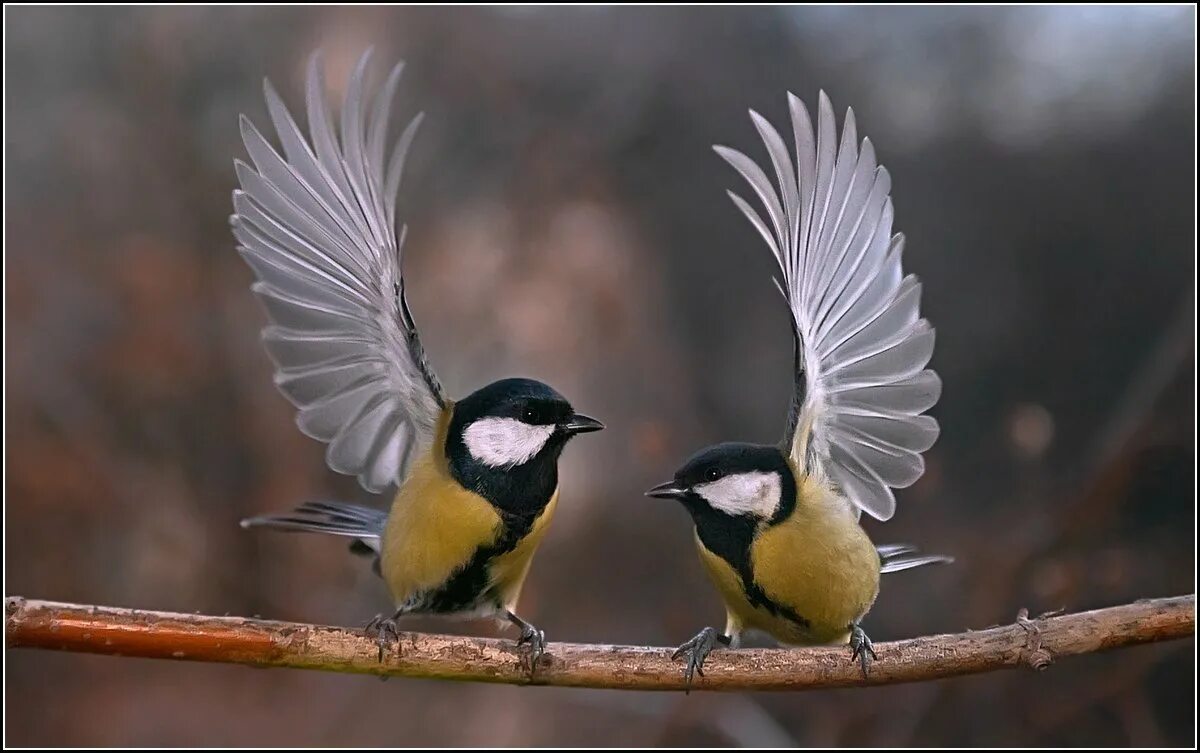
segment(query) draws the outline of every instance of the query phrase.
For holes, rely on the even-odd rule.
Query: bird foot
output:
[[[685,683],[685,694],[689,693],[695,675],[704,676],[703,667],[706,658],[719,643],[725,646],[730,645],[731,637],[720,633],[711,627],[705,627],[702,631],[688,641],[678,647],[672,654],[672,660],[687,656],[687,663],[684,671]]]
[[[873,643],[859,625],[855,624],[851,626],[851,634],[849,644],[852,650],[851,661],[859,660],[864,678],[868,676],[870,661],[878,658],[873,648]]]
[[[385,619],[383,614],[378,614],[362,628],[368,637],[374,637],[378,647],[378,661],[382,663],[386,649],[394,644],[399,651],[399,631],[397,623],[398,613]]]
[[[518,647],[528,644],[529,649],[524,658],[523,663],[527,666],[531,679],[539,662],[545,652],[546,642],[544,631],[539,629],[522,619],[509,609],[505,614],[510,622],[521,630],[521,634],[516,643]]]
[[[521,626],[521,635],[517,641],[517,647],[523,646],[527,644],[529,648],[526,654],[527,665],[531,676],[536,670],[537,666],[545,651],[546,643],[545,632],[527,623]]]

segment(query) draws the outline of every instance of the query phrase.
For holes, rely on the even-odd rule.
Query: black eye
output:
[[[705,480],[710,482],[719,480],[722,476],[722,471],[716,467],[709,467],[704,473]]]
[[[522,420],[528,423],[535,423],[536,421],[537,415],[536,411],[532,408],[526,408],[522,414]]]

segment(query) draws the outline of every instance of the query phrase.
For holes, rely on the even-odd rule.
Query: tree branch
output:
[[[286,667],[367,674],[523,684],[652,690],[683,689],[683,669],[664,648],[551,643],[531,679],[514,641],[402,632],[398,647],[389,651],[381,664],[375,642],[356,630],[253,619],[193,615],[48,602],[12,597],[6,598],[5,646],[142,657],[233,663],[264,667]],[[1024,666],[1042,670],[1061,657],[1195,635],[1195,595],[1147,600],[1088,612],[1028,619],[1023,610],[1014,624],[977,631],[874,644],[878,657],[866,679],[845,647],[725,650],[715,651],[706,664],[706,676],[697,679],[693,689],[788,690],[913,682]]]

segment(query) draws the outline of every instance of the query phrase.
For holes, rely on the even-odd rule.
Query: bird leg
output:
[[[397,610],[391,617],[385,618],[383,614],[378,614],[363,627],[364,633],[369,637],[374,636],[378,647],[378,661],[382,663],[386,648],[393,643],[399,648],[399,631],[397,623],[397,619],[404,614],[404,610]]]
[[[702,631],[688,641],[678,647],[672,654],[672,659],[677,659],[683,656],[687,656],[687,665],[684,672],[685,682],[685,694],[689,692],[694,675],[704,676],[703,667],[705,660],[718,643],[724,646],[730,646],[732,641],[731,636],[720,633],[711,627],[705,627]]]
[[[539,661],[544,653],[546,644],[545,633],[531,624],[525,621],[511,611],[506,611],[507,619],[521,630],[521,634],[517,641],[517,647],[529,644],[528,665],[531,677],[536,670]]]
[[[855,623],[850,626],[851,634],[849,644],[852,650],[851,661],[858,660],[861,665],[863,676],[867,678],[870,661],[878,658],[873,648],[873,643],[863,630],[859,624]]]

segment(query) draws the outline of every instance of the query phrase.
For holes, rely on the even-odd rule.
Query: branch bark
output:
[[[252,619],[195,615],[49,602],[9,596],[6,600],[5,641],[8,648],[35,648],[127,656],[232,663],[263,667],[285,667],[365,674],[540,685],[673,691],[684,688],[682,666],[671,659],[671,649],[644,647],[550,643],[532,678],[514,641],[405,632],[380,663],[376,643],[357,630]],[[875,644],[878,658],[865,678],[845,647],[716,650],[706,664],[706,676],[696,678],[693,690],[791,690],[914,682],[1023,666],[1043,670],[1060,657],[1195,636],[1195,595],[1147,600],[1086,612],[1028,619],[1022,610],[1015,623],[983,630]]]

